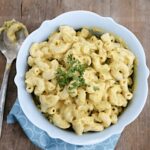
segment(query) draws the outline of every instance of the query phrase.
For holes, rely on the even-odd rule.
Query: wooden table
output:
[[[130,29],[139,39],[145,48],[145,52],[147,57],[147,61],[148,66],[150,66],[150,59],[148,59],[150,55],[150,0],[6,0],[0,0],[0,25],[6,20],[14,18],[22,22],[26,25],[30,32],[34,30],[46,19],[51,19],[60,14],[67,11],[74,10],[87,10],[95,12],[103,16],[109,16],[113,17],[116,21]],[[5,110],[3,128],[3,134],[0,140],[0,150],[38,150],[28,139],[25,135],[22,130],[17,123],[12,125],[7,125],[6,120],[7,116],[12,106],[15,101],[17,93],[15,84],[14,83],[14,77],[16,73],[15,66],[15,61],[14,63],[10,74],[7,93]],[[117,145],[116,150],[150,150],[150,99],[148,96],[147,102],[142,112],[138,118],[124,130],[119,141]],[[0,53],[0,84],[1,84],[3,76],[5,65],[5,61],[4,57]],[[142,93],[142,86],[141,91]]]

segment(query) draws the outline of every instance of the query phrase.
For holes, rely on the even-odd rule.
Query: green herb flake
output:
[[[86,64],[82,64],[76,59],[71,55],[68,55],[67,60],[67,70],[64,71],[62,68],[58,68],[56,75],[56,78],[60,87],[63,87],[67,85],[71,82],[73,83],[70,85],[69,86],[69,90],[72,90],[85,85],[85,81],[83,77],[83,74],[85,70],[87,67],[87,65]]]
[[[99,89],[99,87],[95,86],[93,87],[94,91],[100,90]]]

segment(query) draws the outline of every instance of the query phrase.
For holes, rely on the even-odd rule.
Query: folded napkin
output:
[[[120,134],[114,135],[103,142],[96,144],[84,146],[73,145],[65,142],[59,139],[54,139],[49,136],[48,135],[46,132],[40,129],[31,123],[24,114],[21,108],[18,100],[17,99],[9,114],[7,117],[7,123],[11,124],[17,121],[20,125],[25,133],[32,143],[33,143],[40,148],[44,150],[114,150],[115,147],[118,140],[120,136]]]

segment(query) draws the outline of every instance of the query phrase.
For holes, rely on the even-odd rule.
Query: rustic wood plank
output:
[[[150,14],[150,10],[149,5],[150,7],[150,1],[148,0],[143,1],[139,0],[135,0],[127,7],[130,13],[129,15],[127,10],[126,12],[127,16],[125,16],[125,20],[123,20],[121,16],[119,16],[119,20],[127,25],[131,31],[133,31],[141,42],[145,50],[145,51],[147,58],[147,64],[149,68],[150,66],[150,60],[148,59],[150,56],[150,51],[149,53],[150,47],[149,38],[147,37],[150,37],[150,16],[147,14]],[[144,109],[138,118],[130,125],[126,128],[121,137],[119,141],[116,149],[121,150],[127,149],[132,150],[146,150],[150,149],[150,142],[148,142],[150,138],[150,117],[149,113],[150,103],[150,98],[148,94],[147,102],[144,108]],[[122,12],[120,9],[120,11],[115,13],[119,13],[118,14]],[[119,2],[117,4],[119,7]],[[131,20],[129,19],[132,18]]]
[[[110,0],[80,0],[57,0],[57,2],[56,4],[56,0],[48,0],[47,3],[47,12],[46,17],[47,19],[51,19],[51,17],[54,17],[64,12],[76,10],[87,10],[92,11],[98,13],[103,16],[109,16],[110,14]]]
[[[147,58],[150,57],[150,44],[149,40],[150,34],[150,0],[103,0],[41,0],[0,0],[0,25],[4,21],[14,18],[22,22],[26,25],[30,32],[34,30],[46,19],[51,19],[64,12],[74,10],[89,10],[97,13],[103,16],[111,16],[118,22],[124,25],[134,32],[144,46],[147,59],[147,63],[150,68],[150,60]],[[11,70],[8,87],[6,100],[6,104],[4,116],[3,133],[2,137],[0,140],[0,149],[7,150],[39,150],[27,138],[18,124],[10,125],[6,124],[6,118],[15,100],[16,96],[16,87],[13,80],[16,72],[14,63]],[[150,149],[150,141],[149,143],[150,135],[150,117],[149,113],[150,105],[150,97],[148,96],[147,102],[142,113],[140,115],[133,123],[126,128],[122,134],[120,139],[117,145],[116,150],[146,150]],[[5,64],[5,60],[2,54],[0,54],[0,86],[2,81]]]
[[[39,27],[40,24],[45,20],[46,12],[46,0],[40,1],[42,0],[22,0],[22,4],[21,7],[22,5],[21,14],[21,21],[26,24],[27,27],[30,32],[34,30]]]

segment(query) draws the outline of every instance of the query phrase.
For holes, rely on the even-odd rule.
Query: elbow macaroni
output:
[[[89,30],[85,28],[77,32],[72,27],[66,26],[61,26],[58,31],[49,36],[48,41],[33,44],[30,49],[30,55],[28,58],[28,63],[30,67],[25,76],[26,90],[30,93],[34,93],[39,99],[41,112],[42,112],[48,115],[48,119],[55,125],[61,128],[66,129],[72,127],[77,134],[80,135],[85,132],[92,131],[101,131],[113,124],[117,123],[118,117],[123,110],[123,108],[127,106],[128,100],[132,100],[133,94],[129,87],[133,87],[133,81],[132,77],[135,57],[133,53],[124,47],[122,43],[116,41],[115,37],[109,33],[105,33],[99,38],[91,34]],[[70,54],[82,64],[86,64],[87,66],[83,73],[83,78],[85,82],[85,85],[74,89],[68,90],[75,81],[70,81],[70,83],[62,88],[57,81],[56,74],[59,67],[63,67],[64,72],[67,68],[67,58]]]
[[[10,41],[10,42],[15,43],[16,43],[18,39],[17,34],[20,30],[23,31],[25,36],[29,35],[28,34],[28,33],[27,29],[25,25],[19,22],[14,19],[13,19],[9,21],[5,21],[3,25],[2,26],[1,28],[0,26],[0,33],[3,33],[1,32],[6,31],[7,36]]]

